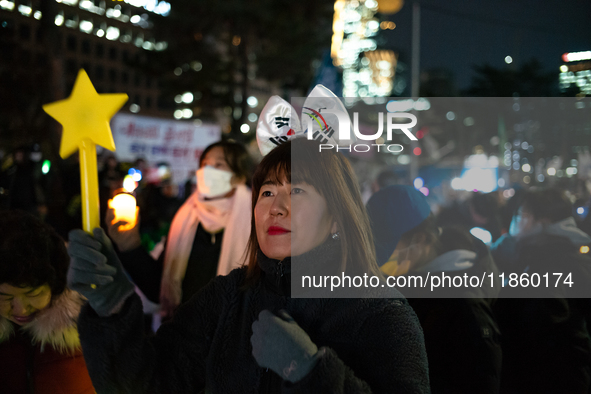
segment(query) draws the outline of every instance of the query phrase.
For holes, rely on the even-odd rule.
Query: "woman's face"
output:
[[[27,324],[33,320],[38,312],[49,306],[51,299],[51,290],[48,284],[37,287],[16,287],[3,282],[0,286],[0,316],[9,320],[19,325]]]
[[[290,256],[297,256],[307,252],[323,243],[331,233],[337,232],[336,225],[328,211],[326,200],[318,193],[314,187],[305,183],[291,184],[285,181],[279,184],[266,180],[260,190],[254,213],[257,238],[262,252],[268,257],[273,259],[282,260]]]
[[[201,167],[210,166],[222,170],[232,172],[232,171],[227,162],[225,158],[224,152],[222,147],[218,146],[213,148],[206,154],[201,162]]]
[[[208,151],[201,162],[200,167],[203,168],[207,166],[210,166],[214,168],[232,173],[233,175],[231,182],[233,188],[239,184],[244,184],[246,180],[238,178],[233,172],[226,160],[223,148],[219,146],[217,146]]]

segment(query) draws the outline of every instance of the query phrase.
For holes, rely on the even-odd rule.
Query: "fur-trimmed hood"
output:
[[[72,353],[80,349],[80,341],[78,336],[77,321],[82,305],[85,303],[85,299],[78,293],[67,288],[61,295],[56,298],[52,299],[50,306],[40,312],[33,321],[22,326],[19,329],[27,333],[32,339],[33,344],[40,344],[42,352],[46,345],[50,345],[57,351],[61,353]],[[0,344],[10,339],[15,330],[15,325],[5,318],[0,317]]]

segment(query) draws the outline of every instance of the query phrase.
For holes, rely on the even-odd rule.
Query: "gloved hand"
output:
[[[86,297],[90,305],[99,316],[105,317],[118,312],[126,299],[134,292],[134,287],[127,277],[110,241],[102,229],[96,227],[93,231],[94,237],[81,230],[72,230],[69,235],[68,253],[71,259],[67,280],[68,286]]]
[[[294,383],[304,378],[314,367],[318,361],[319,355],[317,346],[313,343],[308,335],[285,310],[279,312],[279,317],[267,310],[263,310],[256,321],[252,325],[253,333],[250,340],[253,348],[252,353],[259,366],[271,369],[284,379]]]

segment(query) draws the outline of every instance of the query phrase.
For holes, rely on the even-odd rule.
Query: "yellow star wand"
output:
[[[83,229],[91,235],[93,229],[100,226],[99,209],[98,177],[96,151],[97,144],[114,152],[115,146],[110,127],[109,121],[128,99],[127,94],[98,94],[85,71],[80,69],[70,97],[43,106],[44,111],[63,125],[63,131],[60,148],[60,156],[64,159],[79,150],[80,158],[81,193],[82,201]]]

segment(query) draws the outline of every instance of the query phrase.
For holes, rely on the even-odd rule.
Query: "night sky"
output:
[[[455,0],[437,1],[421,1],[421,70],[443,68],[452,71],[456,87],[464,90],[470,83],[473,73],[472,66],[486,63],[498,68],[507,67],[517,67],[532,58],[537,58],[547,71],[555,71],[558,76],[562,53],[591,50],[591,0],[502,0],[498,1],[472,0]],[[385,46],[400,51],[400,60],[410,65],[410,53],[412,10],[412,1],[407,0],[400,13],[382,18],[394,21],[397,25],[396,29],[383,32],[387,42]],[[506,64],[504,60],[507,54],[514,59],[511,65]]]

